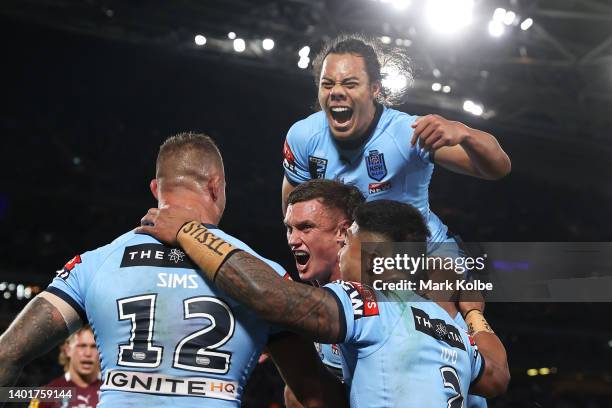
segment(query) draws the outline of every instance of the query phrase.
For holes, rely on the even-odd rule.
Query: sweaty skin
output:
[[[344,232],[351,222],[342,215],[340,210],[327,208],[320,200],[314,199],[289,205],[284,221],[286,228],[288,244],[296,260],[296,268],[301,279],[305,281],[317,281],[322,284],[341,278],[337,260],[337,255],[340,244],[344,237]]]

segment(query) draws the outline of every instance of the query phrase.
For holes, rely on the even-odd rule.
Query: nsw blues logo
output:
[[[367,170],[369,177],[379,182],[387,175],[387,171],[384,159],[384,154],[380,153],[376,150],[371,150],[366,158],[366,164]]]

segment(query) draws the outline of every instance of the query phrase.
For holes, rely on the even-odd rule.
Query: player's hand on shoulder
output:
[[[449,146],[454,146],[461,143],[466,137],[468,133],[467,126],[459,122],[448,120],[439,115],[434,114],[430,114],[425,116],[420,117],[411,125],[414,130],[411,142],[413,146],[418,142],[420,146],[427,150],[434,152],[442,147]]]
[[[148,234],[163,242],[173,246],[177,245],[176,236],[180,228],[186,223],[194,220],[199,221],[199,215],[197,211],[190,208],[171,205],[166,205],[160,208],[150,208],[147,213],[141,220],[141,226],[135,229],[135,233]]]

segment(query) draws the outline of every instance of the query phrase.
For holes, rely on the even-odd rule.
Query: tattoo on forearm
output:
[[[266,320],[281,324],[299,333],[318,341],[327,342],[335,342],[339,340],[339,313],[337,303],[329,293],[325,290],[281,279],[270,267],[260,260],[245,252],[240,252],[231,256],[220,269],[215,282],[218,287],[255,311]]]
[[[66,324],[61,314],[53,305],[43,298],[37,297],[30,302],[26,307],[15,319],[6,331],[0,338],[0,386],[6,386],[14,383],[22,367],[31,360],[46,352],[66,338],[68,334]]]

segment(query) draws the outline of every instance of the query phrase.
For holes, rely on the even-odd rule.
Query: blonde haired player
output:
[[[35,399],[30,402],[29,408],[54,408],[58,407],[75,408],[87,408],[96,406],[99,399],[99,390],[101,383],[100,377],[99,356],[91,326],[87,325],[82,327],[66,339],[65,343],[61,346],[58,361],[64,368],[65,373],[43,387],[72,388],[74,392],[72,396],[64,401],[44,402]]]

